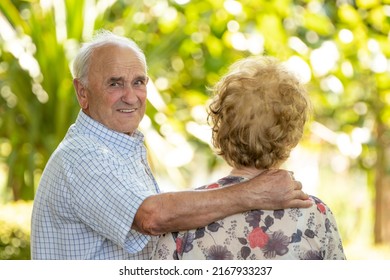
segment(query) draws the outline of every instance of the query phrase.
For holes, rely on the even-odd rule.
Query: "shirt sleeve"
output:
[[[311,199],[314,201],[314,205],[310,209],[317,227],[320,229],[316,234],[315,238],[321,245],[322,250],[324,253],[323,259],[328,260],[345,260],[346,258],[344,251],[341,237],[337,225],[335,217],[328,205],[323,202],[322,200],[315,196],[311,196]]]
[[[108,154],[95,152],[91,154],[82,155],[78,163],[73,165],[71,184],[70,191],[72,198],[72,205],[75,210],[77,216],[94,231],[124,248],[127,252],[132,253],[138,252],[143,249],[149,240],[149,237],[131,229],[136,212],[139,207],[146,197],[155,194],[153,187],[153,182],[147,173],[143,164],[138,164],[130,161],[124,162]]]
[[[328,243],[327,244],[327,248],[325,252],[325,256],[324,259],[333,260],[345,260],[346,258],[344,251],[340,234],[337,225],[336,220],[331,210],[327,205],[326,208],[326,212],[324,224],[325,224],[325,230],[327,238]]]

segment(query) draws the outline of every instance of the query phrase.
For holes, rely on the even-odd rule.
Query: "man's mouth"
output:
[[[131,113],[137,110],[135,109],[137,108],[132,108],[134,109],[120,109],[119,112],[126,113]]]

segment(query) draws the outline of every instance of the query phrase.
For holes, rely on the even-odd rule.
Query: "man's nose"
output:
[[[136,103],[138,100],[138,98],[136,94],[136,91],[132,88],[128,86],[123,88],[123,94],[121,100],[126,103],[131,104]]]

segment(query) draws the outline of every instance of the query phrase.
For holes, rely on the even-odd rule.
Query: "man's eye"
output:
[[[146,81],[145,83],[145,80],[137,80],[133,83],[136,85],[145,85]]]
[[[117,87],[121,86],[121,83],[119,82],[111,82],[109,85],[112,87]]]

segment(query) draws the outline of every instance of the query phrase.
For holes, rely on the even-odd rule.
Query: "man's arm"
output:
[[[277,209],[297,207],[308,207],[313,204],[308,198],[307,194],[303,193],[301,184],[293,179],[289,172],[284,170],[269,170],[246,182],[228,187],[217,189],[193,191],[170,192],[154,195],[146,198],[137,211],[132,228],[144,234],[157,235],[168,232],[192,229],[204,226],[212,222],[231,215],[254,209]]]

